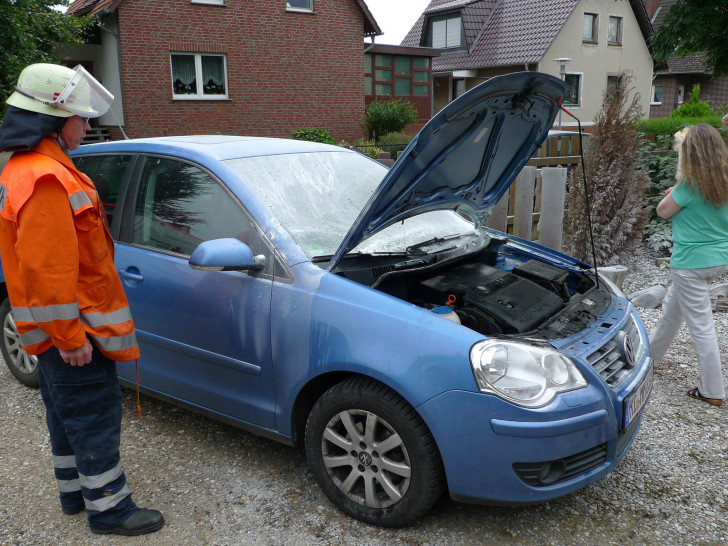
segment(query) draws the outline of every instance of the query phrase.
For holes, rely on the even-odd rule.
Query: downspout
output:
[[[121,91],[122,98],[123,96],[123,79],[121,76],[121,63],[119,41],[119,37],[118,33],[112,31],[103,25],[101,19],[102,16],[107,16],[111,14],[111,10],[108,9],[104,9],[97,14],[97,20],[99,28],[112,36],[116,42],[117,64],[119,71],[119,84]],[[109,109],[116,122],[125,140],[130,140],[129,139],[115,113],[113,108]],[[122,103],[122,111],[123,109],[123,101]]]

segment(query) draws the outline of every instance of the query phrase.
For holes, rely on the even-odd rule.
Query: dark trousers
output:
[[[121,425],[121,392],[116,373],[116,363],[105,356],[93,345],[92,361],[84,366],[72,366],[63,361],[57,348],[52,348],[38,356],[40,389],[46,409],[46,417],[54,459],[54,470],[59,485],[61,506],[66,511],[75,511],[84,505],[91,529],[102,529],[117,526],[136,510],[121,466],[119,450]]]

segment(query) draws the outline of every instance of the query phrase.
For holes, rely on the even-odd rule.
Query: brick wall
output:
[[[674,76],[669,75],[656,77],[652,84],[663,86],[663,96],[662,105],[650,105],[650,117],[667,117],[676,108],[679,84],[684,86],[684,101],[689,101],[693,85],[697,83],[701,86],[700,98],[714,108],[728,103],[728,77],[711,78],[707,75],[684,75]]]
[[[361,121],[364,111],[364,92],[363,15],[353,0],[315,1],[315,13],[285,12],[286,0],[228,0],[227,6],[191,4],[189,0],[126,0],[118,6],[120,58],[126,132],[130,138],[210,133],[287,137],[298,128],[319,126],[329,131],[335,139],[353,140],[363,135]],[[171,51],[197,53],[226,53],[227,59],[229,100],[173,100],[170,55]]]

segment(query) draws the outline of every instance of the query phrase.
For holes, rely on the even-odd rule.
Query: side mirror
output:
[[[255,256],[249,246],[235,238],[225,238],[207,241],[199,244],[190,257],[188,262],[191,267],[195,269],[209,271],[259,271],[265,269],[265,255]]]

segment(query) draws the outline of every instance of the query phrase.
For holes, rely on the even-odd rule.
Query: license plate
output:
[[[653,368],[651,364],[649,371],[642,382],[629,397],[624,400],[624,428],[626,428],[640,412],[648,400],[653,386]]]

